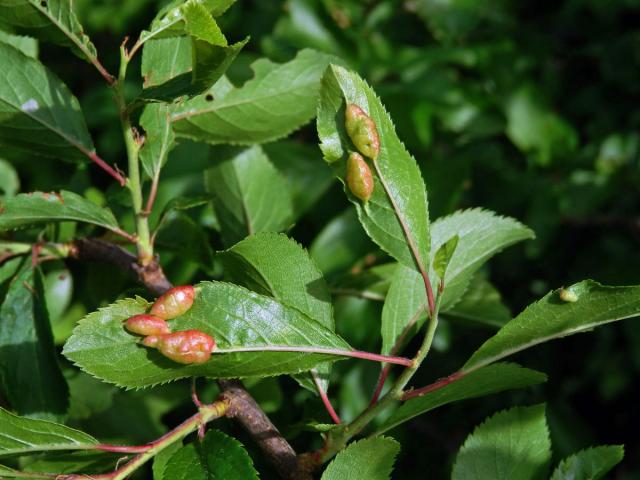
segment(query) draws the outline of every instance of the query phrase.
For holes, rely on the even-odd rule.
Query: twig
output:
[[[258,444],[281,476],[288,480],[311,480],[311,476],[302,470],[295,452],[291,446],[282,436],[256,402],[244,388],[241,382],[237,380],[217,380],[223,391],[222,395],[229,401],[228,417],[235,418]]]
[[[298,461],[296,453],[291,446],[282,436],[257,403],[244,388],[241,382],[234,380],[218,380],[223,395],[229,402],[228,416],[235,418],[247,431],[263,452],[268,460],[274,465],[281,477],[287,480],[306,480],[311,478],[303,469],[302,465]],[[154,294],[159,295],[167,291],[172,286],[164,274],[156,259],[147,265],[141,266],[138,262],[136,256],[118,246],[96,239],[82,239],[71,243],[68,257],[83,261],[100,261],[113,264],[123,271],[127,271],[134,275],[141,284]]]
[[[171,285],[164,274],[160,265],[155,261],[143,266],[138,263],[137,257],[133,254],[116,245],[97,239],[80,239],[70,243],[68,256],[70,258],[82,261],[96,261],[109,263],[116,266],[120,269],[130,273],[151,292],[156,295],[160,295],[169,289]]]

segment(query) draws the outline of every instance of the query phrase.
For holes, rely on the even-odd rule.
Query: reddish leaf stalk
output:
[[[405,401],[411,398],[420,397],[439,389],[444,387],[464,377],[468,372],[458,371],[446,377],[442,378],[431,384],[421,388],[413,390],[409,390],[402,395],[401,400]]]
[[[229,401],[223,399],[202,407],[200,411],[161,437],[145,445],[131,447],[100,444],[93,448],[97,450],[110,452],[139,453],[128,462],[110,473],[90,476],[83,474],[60,475],[53,477],[59,480],[77,480],[89,478],[96,480],[123,480],[163,449],[194,431],[200,430],[203,425],[226,414],[229,407]]]
[[[357,358],[373,361],[397,364],[410,367],[414,365],[413,360],[407,358],[401,357],[390,356],[355,350],[345,350],[317,347],[291,346],[268,345],[266,346],[258,346],[236,347],[225,349],[219,349],[213,352],[213,354],[238,353],[243,352],[262,351],[285,352],[290,352],[311,353],[342,356]]]
[[[404,343],[407,336],[413,328],[423,311],[425,307],[423,306],[414,314],[397,339],[391,351],[391,355],[397,355],[397,354]],[[372,398],[370,402],[370,406],[374,405],[378,400],[391,369],[391,364],[385,364],[381,370]]]
[[[151,214],[155,200],[157,195],[157,191],[159,180],[159,170],[154,176],[152,180],[151,188],[149,194],[146,205],[144,210],[140,213],[147,216]]]
[[[126,182],[125,178],[117,171],[98,156],[96,152],[85,150],[82,151],[95,163],[102,169],[119,182],[120,186],[125,186]]]
[[[328,413],[336,425],[337,424],[342,424],[341,420],[339,416],[333,407],[331,403],[327,393],[322,387],[320,380],[316,371],[312,369],[311,374],[317,389],[319,395]]]

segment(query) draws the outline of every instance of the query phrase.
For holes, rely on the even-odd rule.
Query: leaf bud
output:
[[[371,196],[374,188],[374,182],[372,173],[367,163],[361,155],[356,152],[352,152],[347,159],[346,180],[347,185],[352,194],[361,200],[367,202]]]
[[[171,320],[187,312],[193,304],[195,293],[193,286],[180,286],[172,288],[159,297],[151,307],[150,314],[166,320]]]
[[[360,153],[367,157],[375,160],[378,156],[380,148],[380,144],[379,137],[376,126],[373,120],[366,114],[362,108],[352,103],[347,105],[345,112],[345,127],[351,140]]]
[[[125,323],[125,327],[129,332],[145,336],[152,335],[158,335],[170,333],[169,327],[165,320],[155,316],[147,314],[139,314],[141,315],[136,315],[127,319]]]
[[[166,357],[178,363],[185,364],[199,364],[207,362],[216,346],[214,338],[198,330],[186,330],[157,336],[156,338],[148,337],[143,341],[144,345],[156,348]]]

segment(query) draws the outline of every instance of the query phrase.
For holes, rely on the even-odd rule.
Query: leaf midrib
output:
[[[49,13],[46,9],[39,4],[34,2],[30,2],[32,6],[49,20],[54,25],[68,38],[69,38],[76,47],[86,56],[88,60],[92,62],[98,58],[95,57],[88,51],[86,47],[73,33],[69,31],[53,17]],[[69,14],[73,16],[73,11],[70,10]]]

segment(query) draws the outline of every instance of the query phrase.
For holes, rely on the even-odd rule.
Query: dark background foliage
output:
[[[236,84],[251,77],[250,62],[265,55],[276,61],[289,60],[300,48],[309,47],[338,55],[372,84],[395,119],[399,135],[418,161],[428,187],[431,216],[435,218],[460,208],[480,206],[517,218],[535,230],[537,237],[496,257],[484,271],[500,291],[513,314],[551,289],[589,277],[611,285],[640,284],[639,238],[640,84],[639,0],[568,0],[563,2],[442,0],[257,1],[240,0],[221,21],[223,30],[233,42],[249,34],[252,39],[228,73]],[[459,403],[419,418],[393,432],[403,445],[395,478],[446,478],[453,455],[472,428],[489,414],[513,404],[546,400],[556,460],[592,444],[626,444],[626,457],[614,478],[640,478],[640,448],[634,426],[640,425],[640,334],[635,322],[629,321],[521,353],[517,361],[550,374],[548,384],[530,390]],[[100,437],[143,442],[183,418],[191,409],[184,400],[187,386],[179,383],[148,392],[121,392],[84,377],[76,381],[69,372],[75,423]],[[124,162],[124,148],[111,95],[91,67],[60,48],[42,43],[39,56],[79,97],[98,151],[111,163]],[[78,13],[109,71],[117,70],[117,47],[125,35],[135,35],[149,24],[160,4],[154,0],[127,2],[77,0]],[[64,188],[83,193],[99,203],[107,198],[125,206],[129,200],[100,170],[68,164],[40,163],[7,151],[20,176],[22,191]],[[62,341],[77,318],[125,292],[138,291],[136,285],[107,266],[74,264],[72,268],[73,287],[66,285],[68,297],[53,316],[55,336]],[[492,331],[445,320],[437,338],[437,350],[414,383],[421,384],[455,370]],[[322,410],[319,402],[287,378],[260,381],[251,389],[279,425],[299,425],[307,412]],[[208,163],[208,147],[183,142],[171,155],[161,183],[157,210],[173,196],[203,189],[201,172]],[[347,420],[366,405],[377,374],[376,366],[341,362],[334,370],[331,393]],[[336,306],[337,330],[357,348],[376,350],[378,338],[366,332],[377,329],[381,302],[341,297]],[[289,233],[308,247],[328,221],[349,207],[337,184],[332,184]],[[215,276],[217,267],[202,268],[196,250],[190,259],[171,257],[175,239],[160,237],[161,256],[174,283]],[[314,124],[294,134],[302,156],[322,164]],[[204,210],[191,215],[214,248],[221,246]],[[355,232],[352,264],[376,249]],[[284,432],[301,450],[309,447],[313,437],[295,428]],[[62,265],[47,265],[50,288],[64,288]],[[67,239],[75,233],[64,223],[52,235]],[[253,446],[235,426],[227,425],[250,450]],[[255,454],[258,469],[268,469]]]

